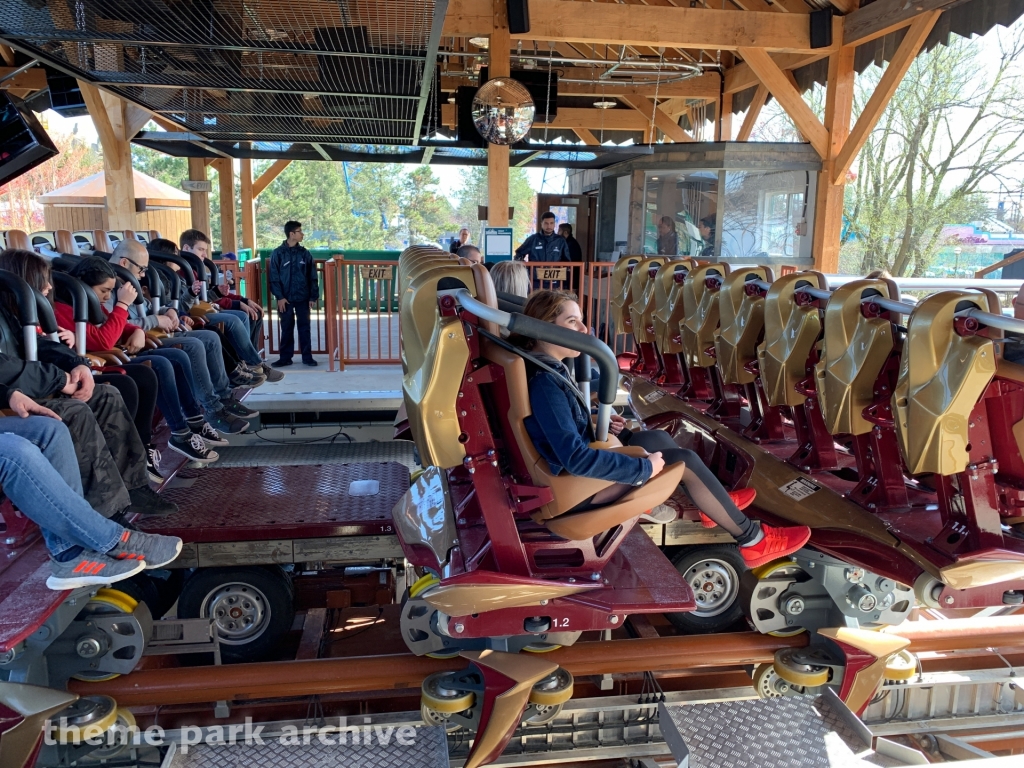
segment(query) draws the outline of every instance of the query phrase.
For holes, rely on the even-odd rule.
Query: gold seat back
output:
[[[951,290],[938,293],[923,299],[911,314],[901,357],[899,377],[892,401],[897,433],[906,466],[910,474],[931,473],[947,476],[963,471],[968,465],[969,422],[971,414],[996,372],[997,365],[994,339],[980,335],[958,335],[954,325],[954,313],[973,307],[996,314],[1002,313],[996,295],[988,291]]]
[[[683,283],[682,292],[684,315],[680,325],[682,349],[687,367],[701,367],[706,368],[715,366],[715,358],[707,354],[706,350],[714,346],[719,326],[720,313],[718,301],[720,290],[707,287],[708,277],[719,277],[723,279],[729,274],[729,266],[725,264],[705,264],[697,267],[689,272]]]
[[[684,303],[682,299],[683,285],[686,275],[698,265],[694,259],[686,258],[667,262],[660,268],[655,279],[655,300],[656,308],[654,313],[655,341],[661,354],[676,354],[682,351],[679,328],[684,315]]]
[[[645,257],[639,256],[624,256],[617,260],[612,270],[610,294],[610,310],[617,334],[632,334],[632,320],[629,313],[629,307],[632,302],[632,272],[636,266]]]
[[[770,406],[800,406],[806,398],[796,390],[797,383],[808,376],[807,361],[820,335],[822,325],[819,307],[814,304],[799,304],[793,296],[802,285],[827,291],[828,285],[825,277],[822,273],[807,271],[782,276],[775,280],[764,301],[764,341],[758,348],[760,376]]]
[[[757,360],[757,346],[764,330],[764,296],[760,291],[748,294],[747,282],[756,279],[771,283],[773,278],[773,272],[768,267],[748,267],[732,272],[725,278],[719,296],[720,330],[716,342],[717,359],[723,382],[727,384],[751,384],[757,376],[745,368],[747,364]]]
[[[636,265],[631,276],[631,292],[632,300],[628,307],[635,339],[642,344],[655,341],[655,333],[647,331],[649,327],[653,327],[653,314],[656,308],[654,299],[656,282],[655,276],[660,268],[666,261],[666,257],[660,256],[646,257]]]
[[[867,434],[874,425],[863,416],[863,410],[875,401],[875,383],[894,347],[894,329],[892,320],[885,317],[866,317],[862,310],[862,300],[873,295],[899,301],[899,290],[894,281],[887,279],[863,279],[850,282],[835,291],[826,306],[824,321],[824,333],[821,359],[816,367],[817,389],[826,427],[831,434]]]

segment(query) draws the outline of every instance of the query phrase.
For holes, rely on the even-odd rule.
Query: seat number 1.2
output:
[[[567,629],[569,626],[569,618],[552,618],[551,629]]]

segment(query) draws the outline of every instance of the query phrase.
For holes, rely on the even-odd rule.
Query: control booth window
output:
[[[714,231],[718,205],[719,175],[718,171],[682,171],[660,170],[646,172],[643,253],[711,258],[714,254]]]
[[[760,258],[795,258],[801,256],[807,231],[809,175],[806,171],[727,171],[723,203],[721,257],[751,259],[752,264]]]

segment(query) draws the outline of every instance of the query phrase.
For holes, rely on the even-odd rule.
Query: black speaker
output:
[[[818,49],[830,47],[833,43],[833,24],[834,8],[831,7],[815,11],[810,14],[810,47],[813,49]]]
[[[89,114],[77,80],[54,70],[48,70],[47,75],[47,81],[50,98],[50,107],[64,117],[81,117]]]
[[[528,0],[507,0],[507,11],[509,30],[510,34],[523,34],[530,32],[530,26]]]
[[[480,148],[485,148],[487,144],[474,125],[472,117],[472,104],[477,88],[472,86],[459,86],[456,91],[456,138],[461,143]]]
[[[33,113],[14,101],[4,92],[0,92],[0,185],[28,171],[59,152],[36,119]]]
[[[521,83],[528,90],[535,106],[535,124],[542,124],[553,121],[557,114],[558,72],[551,71],[550,82],[550,89],[547,69],[543,62],[539,62],[537,70],[512,70],[510,74],[511,78]],[[483,67],[480,72],[480,85],[488,81],[488,67]]]

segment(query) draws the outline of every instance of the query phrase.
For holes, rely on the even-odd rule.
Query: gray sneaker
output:
[[[86,550],[78,557],[67,562],[61,562],[51,559],[50,564],[52,572],[45,583],[49,589],[60,591],[89,586],[105,585],[126,579],[144,570],[147,564],[140,561],[118,560],[97,552]]]
[[[278,382],[285,378],[285,374],[269,365],[268,363],[263,363],[261,367],[261,372],[269,382]]]
[[[222,408],[210,419],[210,423],[218,432],[230,435],[245,433],[250,426],[248,421],[233,414]]]
[[[243,403],[234,398],[231,398],[222,402],[225,411],[239,418],[248,419],[260,416],[259,411],[246,407]]]
[[[160,568],[174,561],[180,553],[182,548],[182,542],[181,538],[139,532],[126,529],[117,545],[107,553],[107,557],[117,560],[144,562],[144,568],[149,569]]]

